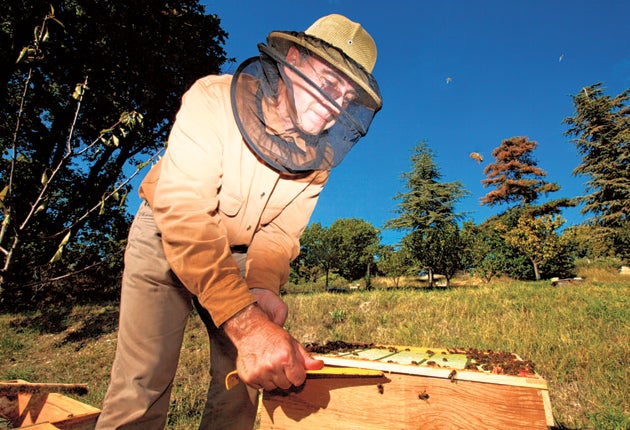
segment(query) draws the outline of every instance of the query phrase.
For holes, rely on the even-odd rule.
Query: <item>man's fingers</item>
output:
[[[286,321],[286,320],[288,316],[288,308],[285,304],[284,306],[279,306],[279,307],[273,317],[273,322],[282,327]]]
[[[306,378],[306,372],[303,366],[301,364],[285,368],[285,372],[288,383],[289,381],[289,386],[285,387],[280,387],[286,389],[293,385],[297,387],[303,384]]]

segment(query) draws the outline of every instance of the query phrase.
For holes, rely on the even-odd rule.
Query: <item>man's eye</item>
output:
[[[332,82],[328,79],[326,77],[322,77],[321,80],[321,88],[325,91],[330,95],[334,97],[332,93],[337,94],[339,91],[336,84]]]
[[[345,104],[349,104],[353,102],[357,99],[357,95],[353,93],[347,93],[344,98],[344,102]]]

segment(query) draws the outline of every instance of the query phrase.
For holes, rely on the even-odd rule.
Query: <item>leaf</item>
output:
[[[26,56],[29,50],[29,47],[24,47],[21,51],[16,61],[16,64],[21,62]]]
[[[48,172],[46,168],[42,174],[40,183],[44,186],[48,183],[49,178],[48,176]]]
[[[54,263],[60,260],[62,256],[63,252],[63,247],[59,247],[53,256],[50,260],[49,263]]]
[[[63,28],[65,28],[64,24],[56,18],[55,17],[51,17],[51,19]]]
[[[124,204],[128,195],[128,192],[125,192],[120,200],[119,205],[119,209],[121,206],[122,208]]]
[[[49,262],[49,263],[53,263],[60,260],[62,256],[63,252],[63,249],[68,242],[70,238],[71,234],[71,230],[69,230],[62,240],[57,250]]]
[[[120,122],[126,125],[128,125],[130,121],[131,117],[129,113],[128,112],[124,112],[120,115],[119,120]]]
[[[6,185],[2,190],[0,193],[0,207],[2,208],[6,207],[4,205],[4,199],[5,199],[8,192],[8,185]]]
[[[105,196],[103,196],[101,202],[100,206],[99,215],[103,215],[105,212]]]
[[[119,145],[119,139],[116,135],[112,135],[112,139],[114,146],[118,147]]]
[[[83,89],[84,91],[83,84],[79,83],[77,84],[76,84],[72,97],[77,100],[79,100],[83,94]]]
[[[60,244],[60,248],[61,247],[65,246],[68,242],[71,236],[71,230],[69,230],[62,240]]]
[[[42,202],[37,208],[34,213],[37,214],[37,213],[42,211],[46,209],[47,205],[47,203],[46,202]]]
[[[137,164],[136,168],[137,170],[141,170],[149,164],[149,160],[142,162],[138,164]]]

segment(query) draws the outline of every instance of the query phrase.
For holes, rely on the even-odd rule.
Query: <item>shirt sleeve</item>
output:
[[[220,222],[218,193],[222,182],[222,145],[215,127],[225,126],[217,119],[232,115],[229,100],[216,86],[230,84],[227,82],[210,85],[204,81],[197,81],[185,95],[168,140],[168,148],[160,163],[160,174],[156,181],[150,202],[157,226],[161,232],[164,249],[170,267],[187,289],[191,291],[209,312],[215,324],[219,326],[236,313],[255,301],[231,254],[226,227]]]
[[[298,256],[300,248],[300,243],[299,239],[307,225],[322,190],[329,177],[329,171],[320,171],[315,176],[310,184],[288,205],[284,208],[280,214],[260,229],[255,235],[249,247],[247,257],[247,283],[250,288],[263,288],[279,294],[280,287],[287,282],[290,262]]]

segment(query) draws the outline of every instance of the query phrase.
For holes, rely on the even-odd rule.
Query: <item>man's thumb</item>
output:
[[[324,366],[324,362],[323,360],[315,359],[307,352],[304,350],[302,350],[302,354],[304,359],[304,368],[307,370],[318,370],[323,368]]]

